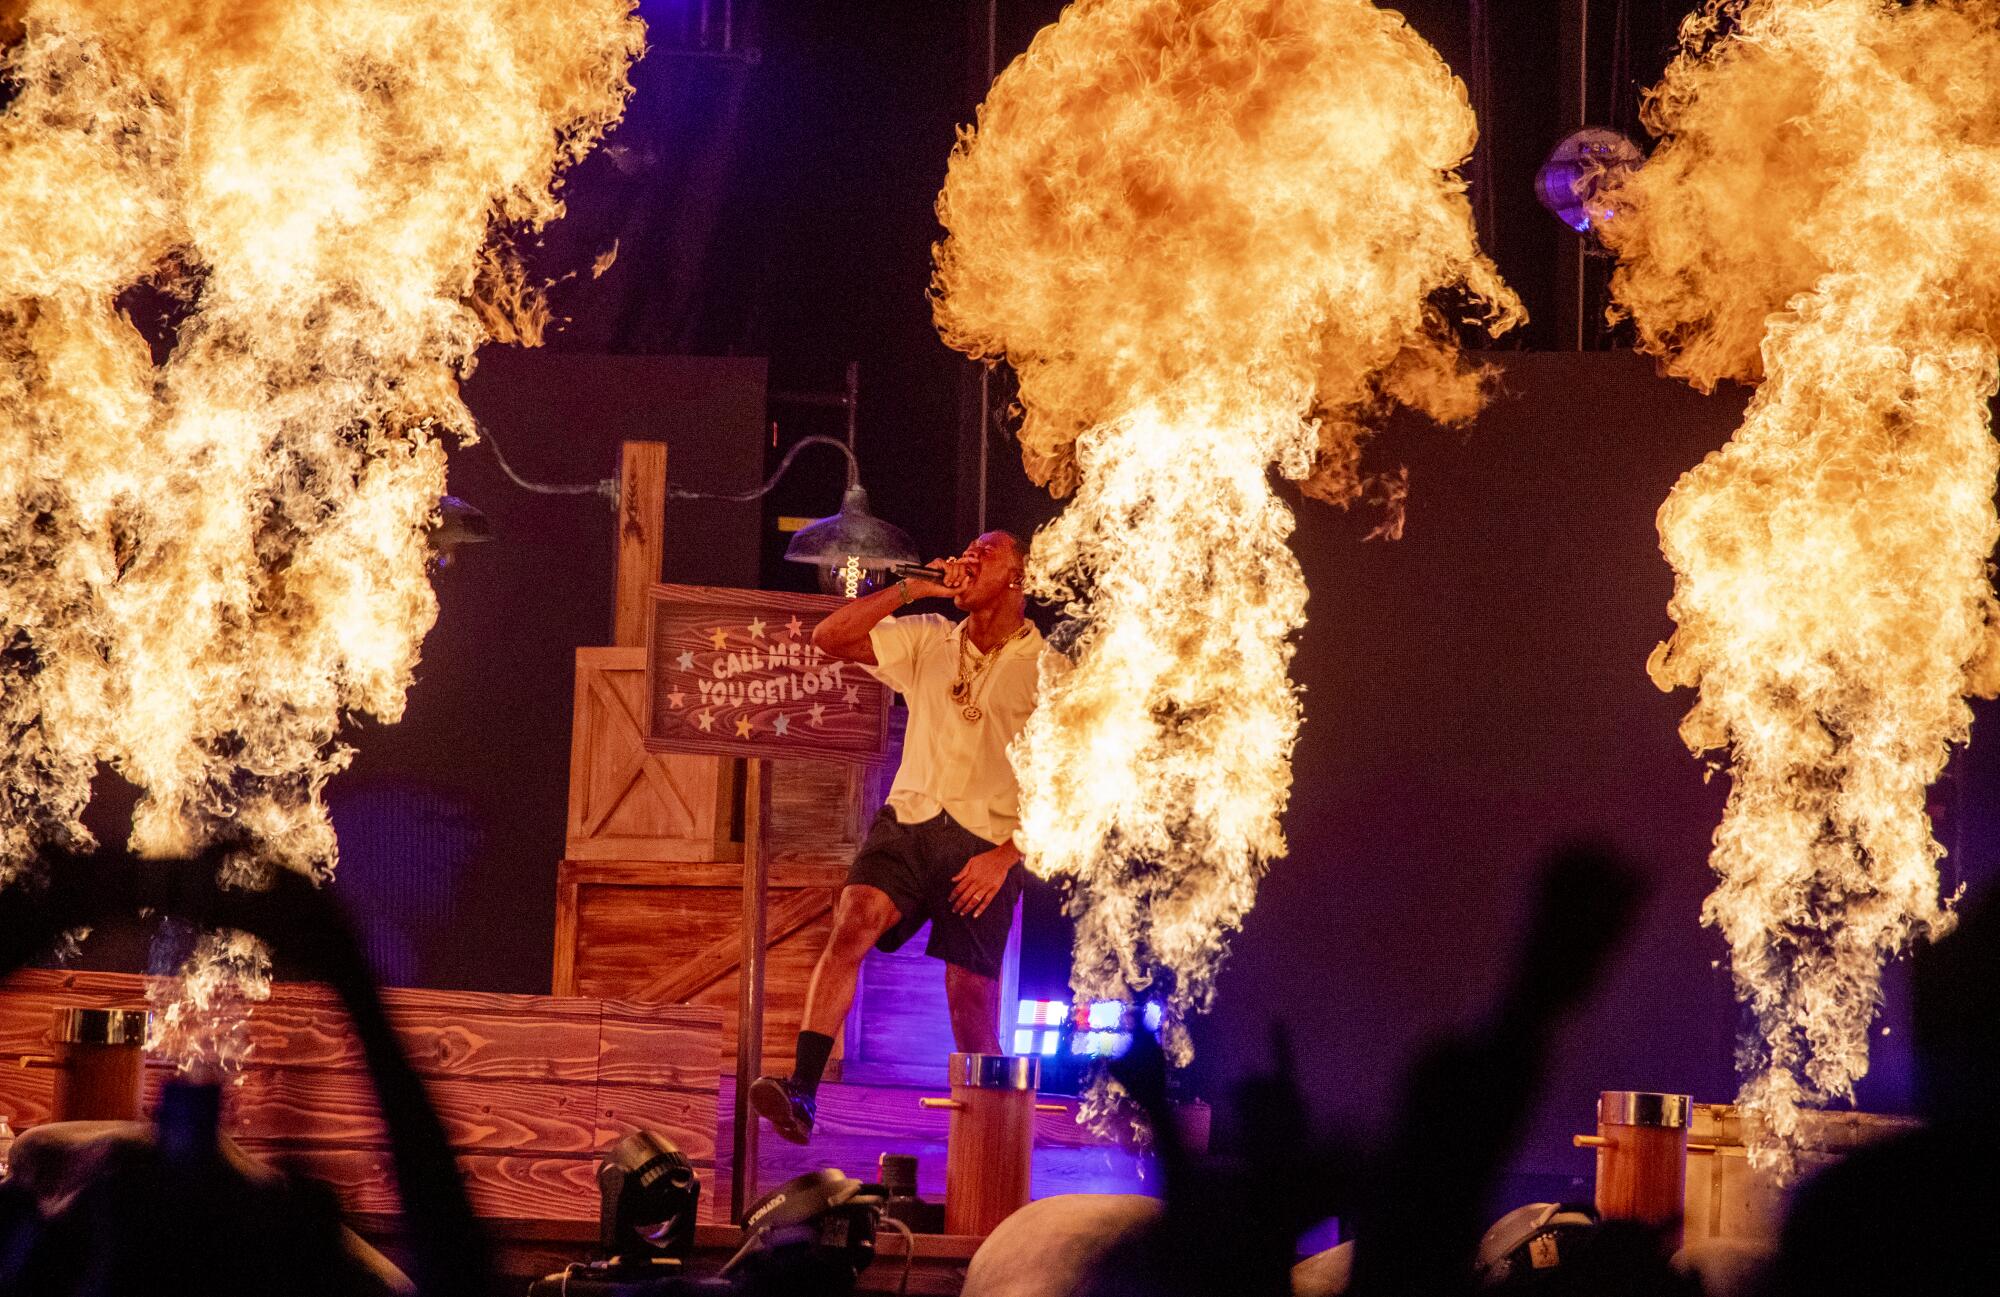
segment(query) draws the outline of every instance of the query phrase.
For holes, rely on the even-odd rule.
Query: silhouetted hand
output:
[[[1536,896],[1525,939],[1498,1016],[1505,1023],[1547,1023],[1579,1004],[1600,979],[1607,964],[1622,945],[1637,918],[1646,890],[1643,876],[1630,861],[1606,843],[1584,839],[1561,843],[1545,859],[1537,880]]]

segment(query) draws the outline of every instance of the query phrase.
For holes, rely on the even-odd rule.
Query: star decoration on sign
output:
[[[858,706],[858,687],[850,685],[846,687],[844,697],[846,704],[850,706]]]
[[[788,734],[789,718],[786,714],[780,714],[775,719],[773,725],[774,733],[778,736],[784,736]]]
[[[754,639],[763,639],[766,623],[760,618],[753,618],[748,625],[749,636]]]
[[[685,695],[680,691],[671,691],[668,695],[668,700],[671,707],[677,710],[683,706]]]
[[[746,739],[751,737],[751,723],[747,717],[738,717],[735,722],[735,726],[737,737]]]
[[[789,636],[795,640],[799,638],[803,629],[803,622],[794,614],[789,619],[786,624]]]
[[[711,639],[714,649],[723,650],[726,646],[726,633],[719,627],[711,631]]]
[[[814,726],[818,726],[822,724],[824,709],[824,704],[814,704],[809,710],[811,721]]]
[[[696,714],[695,721],[699,729],[704,732],[712,732],[712,715],[705,709]]]
[[[680,671],[693,671],[694,657],[692,651],[683,651],[676,660]]]

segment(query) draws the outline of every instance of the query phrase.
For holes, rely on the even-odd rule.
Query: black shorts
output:
[[[955,877],[972,857],[995,846],[962,827],[944,811],[923,823],[904,825],[886,805],[878,814],[850,867],[846,883],[875,887],[889,896],[902,916],[876,943],[877,949],[890,953],[900,948],[927,921],[933,926],[924,953],[987,978],[999,977],[1016,900],[1022,888],[1023,867],[1016,862],[995,897],[978,917],[953,912],[950,903]]]

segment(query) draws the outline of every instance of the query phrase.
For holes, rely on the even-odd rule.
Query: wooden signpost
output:
[[[756,1193],[757,1129],[747,1091],[761,1069],[770,787],[768,760],[775,756],[870,763],[880,758],[886,745],[890,691],[857,665],[830,658],[810,643],[814,625],[847,602],[837,597],[655,583],[649,590],[647,617],[647,689],[645,746],[649,751],[706,753],[746,758],[739,1018],[733,1118],[732,1217],[739,1222]]]
[[[811,644],[812,627],[846,602],[838,597],[662,584],[651,587],[646,748],[653,751],[700,752],[755,758],[775,756],[870,762],[879,758],[886,744],[889,690],[858,665],[833,659]]]

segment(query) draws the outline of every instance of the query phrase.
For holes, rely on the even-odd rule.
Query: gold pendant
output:
[[[977,723],[983,716],[982,710],[976,706],[969,705],[961,708],[961,714],[964,720],[969,723]]]
[[[968,694],[968,684],[964,681],[956,681],[950,686],[949,694],[953,701],[961,703],[965,702]]]

